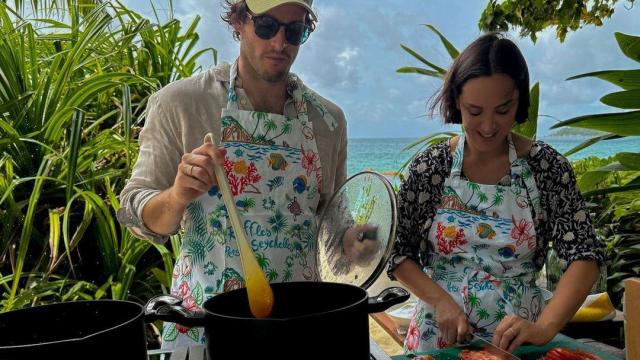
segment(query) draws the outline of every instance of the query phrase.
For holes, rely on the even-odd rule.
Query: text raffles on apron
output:
[[[222,110],[220,143],[226,150],[224,169],[249,241],[260,265],[270,282],[313,281],[318,279],[315,260],[316,242],[315,236],[316,222],[315,218],[322,184],[322,170],[312,124],[308,117],[307,102],[311,103],[323,117],[331,131],[337,126],[335,120],[312,92],[293,73],[288,76],[287,90],[292,96],[297,118],[263,112],[242,110],[238,108],[235,86],[237,61],[231,66],[227,108]],[[189,204],[186,209],[184,234],[180,254],[175,264],[171,293],[184,298],[183,305],[190,311],[198,310],[206,300],[215,294],[245,287],[238,247],[218,187],[214,187]],[[165,322],[163,334],[163,348],[170,348],[195,342],[204,343],[203,328],[188,328]]]
[[[526,161],[518,158],[510,135],[508,136],[510,169],[510,185],[483,185],[461,178],[465,140],[463,133],[455,150],[450,178],[445,179],[441,203],[432,221],[425,225],[430,227],[428,240],[434,250],[429,256],[429,268],[428,273],[435,282],[451,295],[456,302],[464,311],[475,334],[490,341],[497,326],[505,315],[514,314],[531,321],[536,321],[544,305],[540,289],[535,286],[535,271],[533,259],[536,248],[536,238],[533,213],[540,214],[538,192],[533,175]],[[423,301],[419,301],[405,341],[405,353],[415,353],[446,346],[436,320],[437,315],[433,307]]]

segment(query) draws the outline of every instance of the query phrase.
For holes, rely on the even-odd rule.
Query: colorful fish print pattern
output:
[[[536,240],[531,209],[537,192],[528,192],[535,184],[525,184],[517,179],[524,177],[522,165],[518,163],[514,147],[510,146],[512,182],[510,186],[478,184],[463,178],[461,169],[464,143],[463,135],[455,153],[451,176],[445,180],[440,204],[429,232],[429,241],[434,250],[430,257],[430,274],[432,279],[448,292],[465,312],[477,335],[489,339],[502,319],[508,314],[517,314],[532,321],[536,320],[543,306],[541,292],[535,285],[534,256]],[[404,352],[413,353],[446,346],[437,324],[435,309],[430,305],[420,301],[409,327]]]
[[[312,126],[306,117],[307,107],[299,89],[302,85],[296,83],[290,85],[294,91],[294,104],[298,112],[298,118],[253,111],[242,111],[237,108],[235,93],[229,95],[230,102],[222,114],[220,143],[226,150],[223,167],[247,237],[261,267],[270,282],[313,281],[318,279],[315,261],[315,245],[316,214],[322,182],[322,170]],[[235,235],[227,216],[227,211],[218,188],[214,187],[187,207],[182,247],[173,272],[172,293],[181,297],[188,311],[200,310],[204,301],[216,294],[243,288],[245,284]],[[164,347],[168,348],[205,340],[202,328],[189,328],[167,323],[163,330]]]

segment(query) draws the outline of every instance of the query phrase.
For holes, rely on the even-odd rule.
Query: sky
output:
[[[457,130],[457,127],[445,127],[439,119],[427,117],[427,102],[442,84],[439,80],[416,74],[398,74],[395,69],[404,66],[418,66],[422,65],[401,48],[401,44],[409,46],[430,61],[446,69],[452,61],[435,34],[423,25],[432,24],[460,50],[481,34],[476,23],[488,0],[314,0],[314,7],[319,19],[316,30],[302,47],[292,69],[308,86],[340,106],[346,114],[349,138],[414,138],[445,130]],[[518,44],[529,66],[531,85],[540,82],[540,114],[538,136],[544,136],[555,122],[586,114],[607,112],[614,110],[598,102],[602,96],[618,88],[595,78],[566,81],[569,76],[600,70],[638,68],[639,64],[621,54],[614,37],[615,31],[640,36],[640,10],[637,5],[628,11],[628,1],[620,0],[612,17],[600,27],[588,26],[567,35],[564,44],[555,38],[555,29],[548,29],[539,34],[535,45],[529,38],[520,38],[515,30],[509,33],[511,38]],[[214,47],[218,52],[218,63],[235,61],[240,47],[232,38],[230,29],[220,20],[221,0],[173,0],[174,15],[186,29],[197,14],[202,18],[197,29],[200,36],[198,48]],[[153,17],[150,2],[165,15],[168,2],[164,0],[125,0],[124,4],[148,17]],[[200,62],[205,69],[215,64],[209,55]]]

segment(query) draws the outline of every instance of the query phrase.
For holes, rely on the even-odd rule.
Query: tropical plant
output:
[[[447,71],[445,67],[439,66],[428,60],[423,56],[408,46],[401,44],[402,48],[421,63],[421,66],[409,66],[397,68],[396,72],[404,74],[418,74],[435,78],[443,81]],[[421,138],[403,148],[402,151],[414,150],[414,155],[407,160],[401,167],[398,172],[401,181],[403,181],[403,172],[406,168],[420,152],[424,149],[458,135],[458,133],[447,131],[434,133]],[[539,84],[535,83],[530,90],[530,103],[528,119],[524,124],[515,124],[513,131],[529,138],[535,139],[537,131],[538,108],[539,102]],[[425,27],[437,35],[443,47],[444,47],[452,61],[459,55],[459,51],[437,28],[430,24],[424,24]]]
[[[602,26],[604,20],[610,18],[614,12],[614,8],[618,0],[601,0],[597,1],[575,0],[554,0],[550,1],[534,0],[490,0],[482,13],[478,24],[480,29],[484,31],[507,31],[511,28],[519,28],[521,37],[530,37],[532,41],[536,41],[538,33],[549,27],[555,27],[557,37],[562,43],[569,31],[575,31],[586,25]],[[635,0],[627,0],[630,9],[634,4]]]
[[[579,186],[585,197],[591,202],[595,225],[599,235],[605,239],[607,246],[608,291],[613,298],[615,304],[620,304],[623,287],[623,279],[640,274],[640,202],[637,198],[640,194],[640,147],[627,152],[620,152],[607,159],[588,158],[575,163],[575,167]],[[567,80],[594,77],[607,81],[623,89],[604,96],[599,100],[604,104],[624,111],[580,116],[557,123],[551,128],[570,127],[598,130],[604,133],[590,139],[565,153],[566,157],[601,141],[609,141],[629,136],[640,137],[640,68],[629,70],[609,70],[592,72],[571,77]],[[640,37],[615,32],[615,37],[622,53],[636,63],[640,63]]]
[[[14,7],[0,1],[0,224],[0,311],[38,304],[77,299],[95,299],[106,297],[144,301],[169,286],[174,255],[168,247],[137,239],[115,221],[115,211],[120,207],[117,197],[137,157],[137,135],[144,120],[144,109],[150,94],[169,82],[188,76],[200,69],[196,61],[208,50],[215,58],[215,49],[192,52],[199,37],[195,31],[199,18],[195,18],[185,32],[178,20],[170,18],[164,23],[157,18],[152,22],[117,2],[85,1],[55,1],[33,2],[14,1]],[[173,236],[171,244],[178,246],[180,239]]]

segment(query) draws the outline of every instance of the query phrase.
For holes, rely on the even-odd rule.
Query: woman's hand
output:
[[[434,307],[436,314],[436,320],[443,339],[448,345],[452,345],[464,342],[465,336],[471,330],[465,313],[461,307],[448,295],[439,301],[434,303]]]
[[[493,339],[493,344],[509,352],[512,352],[525,342],[537,345],[543,345],[550,341],[556,335],[548,328],[536,323],[531,322],[515,315],[509,315],[504,317],[496,329]]]
[[[184,206],[206,192],[212,187],[217,184],[213,167],[216,166],[222,166],[226,152],[225,148],[218,148],[215,144],[205,143],[191,152],[183,155],[175,178],[174,184],[170,189],[170,198],[180,206]]]

